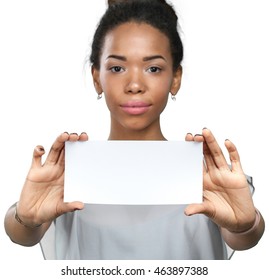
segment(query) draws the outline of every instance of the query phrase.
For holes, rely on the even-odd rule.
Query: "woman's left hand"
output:
[[[228,140],[225,141],[225,145],[230,157],[231,165],[229,166],[225,158],[223,153],[211,131],[208,129],[203,129],[202,135],[197,135],[187,134],[186,141],[190,141],[203,142],[204,163],[203,180],[203,202],[200,204],[191,204],[186,207],[185,212],[186,215],[200,214],[204,214],[210,218],[221,227],[225,228],[232,232],[242,232],[247,230],[252,227],[255,221],[255,208],[253,202],[252,197],[246,177],[242,169],[238,152],[234,144]]]

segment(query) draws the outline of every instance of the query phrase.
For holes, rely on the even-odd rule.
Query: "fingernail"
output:
[[[40,152],[44,152],[46,150],[42,147],[38,146],[37,145],[36,150]]]
[[[69,133],[68,132],[64,132],[64,134],[68,134],[69,136]]]
[[[203,130],[207,129],[207,127],[204,127]]]
[[[195,136],[193,137],[199,136],[203,137],[203,135],[201,134],[195,134]]]
[[[76,133],[72,133],[69,135],[77,135],[78,137],[78,134]]]

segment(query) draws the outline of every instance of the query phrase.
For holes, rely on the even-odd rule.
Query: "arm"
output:
[[[15,218],[16,203],[15,205],[14,203],[8,210],[5,217],[4,223],[5,229],[7,234],[13,242],[24,246],[32,246],[38,243],[42,238],[46,231],[49,227],[51,223],[49,222],[43,224],[39,226],[30,226],[24,225],[18,222]]]
[[[83,209],[84,206],[82,202],[63,203],[64,185],[64,149],[66,141],[88,141],[88,136],[84,133],[79,136],[75,134],[62,133],[54,142],[44,164],[42,164],[42,157],[45,152],[43,147],[39,146],[34,149],[32,164],[24,184],[20,197],[19,202],[10,207],[6,213],[4,225],[7,234],[13,242],[26,246],[33,246],[39,242],[49,227],[52,221],[62,214],[73,211]]]
[[[203,142],[204,163],[203,178],[203,184],[204,188],[203,195],[203,203],[199,204],[189,204],[185,210],[186,215],[203,214],[207,216],[221,228],[222,235],[225,241],[232,249],[239,250],[244,250],[252,247],[256,245],[262,236],[264,231],[264,221],[260,213],[256,211],[252,197],[246,177],[242,169],[238,152],[234,144],[228,140],[225,141],[225,145],[230,157],[231,165],[228,164],[216,140],[210,130],[204,129],[201,135],[197,135],[193,136],[189,133],[186,137],[186,141],[194,141]]]
[[[221,231],[223,238],[228,245],[235,250],[245,250],[254,247],[258,242],[262,236],[264,232],[265,228],[265,223],[263,218],[259,211],[256,209],[255,221],[252,227],[242,232],[232,232],[224,228],[221,228]]]

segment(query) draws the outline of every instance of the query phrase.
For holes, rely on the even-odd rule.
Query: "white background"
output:
[[[0,174],[1,178],[0,195],[0,218],[2,222],[7,208],[17,200],[31,161],[32,151],[37,144],[43,144],[47,151],[56,136],[64,131],[79,132],[86,131],[93,140],[107,139],[109,127],[109,117],[104,100],[98,101],[91,82],[89,67],[86,62],[92,35],[98,20],[105,10],[105,0],[96,1],[82,0],[49,0],[45,1],[29,0],[0,0],[0,119],[1,123],[0,136]],[[268,205],[266,193],[268,182],[268,130],[267,123],[269,118],[267,97],[269,92],[268,76],[269,54],[268,28],[269,24],[267,0],[189,0],[171,1],[178,11],[185,48],[184,71],[182,86],[175,102],[170,101],[163,116],[163,131],[168,139],[182,140],[187,132],[199,133],[203,127],[208,127],[214,132],[221,146],[227,137],[238,146],[245,173],[253,176],[256,192],[254,197],[255,203],[268,222]],[[1,225],[0,230],[0,258],[7,267],[13,267],[15,263],[41,261],[42,257],[39,247],[25,248],[11,243]],[[268,235],[266,231],[264,237],[256,247],[248,251],[236,252],[232,261],[238,265],[241,277],[243,272],[249,275],[248,270],[251,266],[244,266],[246,262],[253,264],[253,270],[260,268],[259,263],[268,258]]]

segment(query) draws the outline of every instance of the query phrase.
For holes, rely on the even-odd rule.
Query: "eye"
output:
[[[119,73],[125,70],[120,66],[114,66],[110,68],[110,71],[114,73]]]
[[[151,73],[157,73],[161,71],[161,68],[155,66],[151,66],[153,67],[150,67],[147,71]]]

